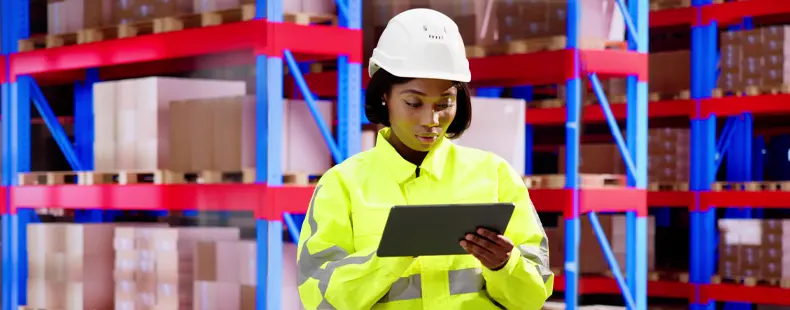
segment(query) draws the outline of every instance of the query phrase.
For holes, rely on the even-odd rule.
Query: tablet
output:
[[[458,244],[468,233],[474,233],[478,227],[487,228],[499,233],[504,233],[515,207],[513,203],[493,203],[485,204],[420,205],[398,206],[392,207],[384,229],[377,253],[378,257],[397,257],[469,254]]]

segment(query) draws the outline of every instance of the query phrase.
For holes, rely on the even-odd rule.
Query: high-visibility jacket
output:
[[[379,134],[375,148],[356,155],[329,170],[320,180],[313,195],[300,237],[297,257],[299,294],[305,309],[365,310],[370,309],[428,309],[435,310],[540,309],[553,290],[553,275],[549,267],[547,238],[520,175],[500,157],[484,151],[458,146],[445,139],[428,154],[420,168],[403,159],[387,141],[390,129],[383,129]],[[505,234],[516,246],[505,266],[497,271],[490,271],[471,255],[392,258],[377,257],[376,252],[390,209],[393,205],[468,203],[489,203],[493,202],[513,202],[517,206]],[[416,169],[420,169],[420,177],[416,176]]]

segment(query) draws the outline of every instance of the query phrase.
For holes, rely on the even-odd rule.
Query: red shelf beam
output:
[[[790,94],[777,94],[773,95],[743,96],[740,97],[736,96],[705,99],[701,101],[701,105],[699,113],[693,116],[701,118],[706,118],[712,114],[719,116],[730,116],[737,115],[748,112],[755,114],[769,114],[786,113],[790,112],[790,105],[787,104],[790,99]],[[741,2],[732,2],[736,4]]]
[[[560,83],[574,76],[574,67],[575,63],[573,49],[522,54],[494,56],[469,59],[473,79],[472,83],[474,87],[488,86],[509,87],[507,86],[536,85]],[[647,56],[640,53],[616,50],[580,50],[580,57],[582,73],[595,72],[605,76],[625,76],[631,74],[638,75],[642,81],[647,78]],[[305,79],[312,92],[322,97],[335,97],[337,93],[337,76],[335,72],[305,74]],[[286,79],[285,83],[286,91],[293,88],[293,81]],[[363,86],[368,82],[367,73],[363,69]]]
[[[757,17],[790,13],[790,1],[782,0],[747,0],[749,1],[729,2],[705,6],[701,10],[701,21],[703,26],[715,20],[721,25],[725,25],[731,23],[740,23],[741,19],[745,17]]]
[[[141,184],[139,185],[90,185],[22,186],[11,187],[10,195],[11,211],[13,215],[18,208],[47,208],[124,210],[160,210],[177,211],[192,210],[215,211],[256,211],[256,215],[260,218],[263,207],[266,203],[266,186],[257,184],[193,184],[159,185]]]
[[[698,9],[693,7],[688,7],[686,8],[682,8],[661,10],[650,12],[649,19],[649,25],[651,28],[675,26],[690,25],[694,22],[697,16]]]
[[[290,49],[295,55],[332,55],[347,54],[352,62],[361,62],[362,38],[361,31],[337,27],[323,26],[307,26],[288,23],[269,23],[263,19],[242,22],[127,38],[18,53],[11,55],[10,68],[12,81],[18,75],[32,75],[58,72],[58,74],[74,75],[74,71],[79,71],[90,68],[150,62],[211,54],[248,50],[268,55],[281,55],[284,49]]]
[[[694,101],[690,100],[670,100],[672,101],[650,102],[648,105],[648,118],[654,118],[683,117],[688,117],[694,106]],[[553,125],[565,123],[566,117],[566,108],[563,107],[559,108],[548,108],[528,109],[526,115],[526,123],[534,125]],[[584,121],[589,122],[605,122],[605,116],[600,105],[590,105],[583,108],[582,116]],[[617,120],[625,120],[627,115],[627,108],[626,104],[616,103],[610,105],[613,114]]]
[[[703,211],[711,207],[746,207],[769,208],[790,208],[790,192],[772,191],[727,191],[725,192],[704,192],[700,193],[700,204]]]
[[[652,207],[663,207],[684,208],[688,208],[692,206],[694,202],[694,193],[686,191],[660,191],[658,192],[648,192],[648,205]]]
[[[660,281],[648,281],[648,296],[653,297],[688,299],[692,296],[692,285],[687,283]],[[579,294],[585,294],[589,295],[596,294],[622,294],[616,282],[613,278],[599,277],[583,277],[579,279]],[[564,291],[565,285],[565,276],[555,276],[554,287],[555,291],[560,292]]]
[[[708,285],[701,285],[699,291],[700,303],[706,303],[709,301],[732,302],[742,302],[760,304],[785,305],[790,306],[790,290],[779,287],[757,286],[748,286],[733,284],[712,284]]]

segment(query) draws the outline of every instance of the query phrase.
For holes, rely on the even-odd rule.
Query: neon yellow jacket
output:
[[[498,309],[540,309],[553,290],[553,275],[549,268],[547,238],[521,178],[504,160],[490,153],[458,146],[444,139],[424,160],[419,179],[415,174],[417,167],[403,159],[386,140],[390,129],[384,129],[378,133],[376,148],[356,155],[329,170],[318,183],[311,201],[298,246],[299,294],[305,309],[365,310],[370,309],[462,309],[475,310]],[[494,272],[484,267],[472,255],[439,256],[410,258],[380,258],[375,254],[389,211],[393,205],[459,203],[488,203],[493,202],[514,202],[517,207],[505,233],[517,246],[504,268]]]

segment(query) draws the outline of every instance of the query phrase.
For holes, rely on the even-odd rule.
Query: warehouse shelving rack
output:
[[[257,219],[258,263],[257,309],[281,309],[282,217],[273,203],[282,200],[283,195],[277,192],[282,186],[281,156],[282,140],[276,129],[282,124],[283,102],[283,58],[294,73],[297,60],[338,59],[338,130],[339,141],[327,139],[337,160],[358,152],[360,143],[361,52],[362,48],[361,19],[361,0],[336,0],[341,27],[299,25],[283,23],[282,0],[256,1],[256,20],[217,26],[26,52],[17,52],[17,40],[29,37],[29,0],[2,0],[0,9],[2,25],[2,53],[0,66],[2,70],[3,160],[2,224],[3,230],[2,309],[13,310],[26,303],[26,226],[35,216],[29,208],[53,206],[83,210],[81,222],[102,221],[100,210],[154,210],[177,211],[200,210],[223,211],[254,210]],[[150,75],[166,70],[189,69],[193,62],[185,58],[201,56],[200,62],[215,62],[219,65],[255,63],[258,94],[257,127],[257,166],[257,184],[185,185],[99,185],[17,186],[16,174],[30,170],[30,104],[32,100],[74,170],[92,170],[93,120],[92,84],[102,79]],[[75,142],[70,142],[35,81],[75,82]],[[205,201],[222,201],[233,209],[218,210],[205,205]],[[312,94],[308,89],[302,89],[309,106],[314,106]]]
[[[8,116],[3,123],[3,203],[3,309],[14,309],[25,300],[26,266],[24,228],[33,213],[20,207],[56,206],[89,210],[101,205],[106,209],[171,210],[185,205],[190,209],[202,209],[201,200],[221,199],[239,210],[255,210],[258,226],[259,253],[268,253],[259,257],[259,279],[259,309],[279,309],[279,295],[279,285],[283,213],[303,213],[313,192],[311,187],[281,187],[280,160],[281,137],[267,128],[278,125],[284,86],[303,90],[305,97],[339,97],[338,141],[332,153],[339,160],[359,151],[360,86],[366,79],[361,67],[360,0],[337,0],[342,21],[350,30],[318,26],[307,27],[282,23],[281,1],[259,1],[257,17],[269,19],[235,24],[22,53],[16,51],[17,39],[29,36],[27,15],[9,12],[27,12],[28,1],[2,0],[0,8],[2,27],[2,116]],[[708,187],[716,169],[715,159],[730,144],[728,156],[733,157],[735,145],[748,146],[750,116],[743,113],[764,114],[787,112],[787,95],[709,98],[715,82],[716,53],[716,22],[790,11],[790,2],[779,0],[753,0],[713,5],[710,1],[695,1],[693,8],[650,12],[649,27],[690,25],[694,38],[692,99],[652,103],[647,111],[646,66],[648,11],[647,0],[619,4],[629,17],[629,51],[595,51],[575,49],[579,11],[578,0],[569,3],[568,50],[470,59],[475,87],[535,85],[564,82],[570,91],[566,108],[530,110],[526,120],[528,126],[566,124],[567,182],[565,190],[531,190],[531,195],[539,211],[562,212],[566,215],[568,254],[565,276],[558,276],[554,288],[565,291],[569,308],[575,308],[578,294],[624,291],[630,308],[645,309],[647,295],[689,298],[695,308],[711,307],[711,300],[790,304],[790,296],[780,289],[708,283],[714,269],[715,215],[712,206],[738,206],[787,207],[788,193],[776,192],[710,192]],[[34,102],[67,156],[78,167],[89,170],[92,151],[92,107],[90,85],[98,80],[156,72],[162,66],[184,68],[190,65],[176,58],[246,49],[255,50],[217,59],[217,63],[254,62],[257,69],[259,97],[258,158],[258,185],[136,186],[16,186],[15,174],[29,170],[30,100]],[[694,231],[690,284],[646,280],[646,228],[644,217],[647,205],[691,208]],[[687,116],[692,120],[692,192],[645,192],[647,117],[666,117]],[[628,212],[629,229],[627,279],[579,278],[575,272],[578,261],[578,216],[586,212],[595,223],[595,211]],[[627,121],[627,137],[623,139],[617,130],[612,131],[625,158],[629,158],[629,189],[608,191],[577,189],[579,126],[583,114],[584,121],[616,123],[614,119]],[[76,139],[73,150],[30,76],[40,83],[45,80],[76,81],[75,104]],[[593,81],[599,76],[629,76],[628,105],[607,106],[597,83],[593,86],[603,105],[581,108],[579,75],[588,73]],[[293,73],[300,54],[349,55],[339,59],[339,73],[295,74],[296,83],[282,80],[283,57]],[[728,128],[740,128],[736,134],[724,134],[717,151],[716,116],[739,116]],[[500,90],[485,87],[478,94],[498,97]],[[530,88],[519,86],[518,97],[530,98]],[[87,213],[85,221],[99,220],[96,213]],[[739,153],[740,160],[746,161],[749,156]],[[157,61],[170,58],[165,65]],[[255,59],[244,59],[254,53]],[[526,173],[531,173],[529,160]]]
[[[359,88],[363,77],[358,53],[361,48],[359,31],[345,31],[324,27],[306,27],[277,23],[282,19],[280,1],[267,1],[268,6],[258,5],[257,17],[268,17],[268,21],[257,21],[16,54],[16,39],[29,35],[13,25],[27,25],[25,14],[3,15],[4,31],[4,51],[9,59],[3,98],[4,115],[11,116],[4,134],[4,172],[4,185],[11,185],[10,202],[3,219],[4,239],[4,310],[25,302],[24,282],[26,278],[24,246],[24,228],[31,215],[22,208],[56,206],[78,209],[90,209],[101,205],[108,209],[166,209],[187,205],[191,209],[201,209],[200,201],[222,199],[229,205],[256,206],[258,240],[259,258],[258,291],[260,309],[279,309],[279,287],[265,284],[280,282],[282,213],[304,213],[313,189],[309,187],[281,187],[279,157],[280,137],[268,128],[278,124],[281,111],[283,58],[276,57],[285,47],[295,51],[325,54],[349,54],[339,59],[339,76],[313,75],[302,78],[300,74],[293,75],[308,102],[314,93],[322,97],[329,93],[340,98],[339,147],[332,147],[334,156],[340,159],[359,150]],[[29,102],[31,97],[66,154],[76,168],[88,169],[91,115],[90,85],[101,78],[146,71],[143,65],[119,69],[113,65],[149,63],[153,61],[228,51],[242,48],[253,48],[258,55],[255,60],[258,76],[259,103],[258,124],[258,161],[267,163],[258,167],[258,181],[267,185],[255,186],[242,185],[158,186],[143,185],[111,186],[15,186],[15,174],[29,170]],[[577,272],[579,215],[588,214],[593,223],[598,223],[595,211],[628,212],[629,250],[626,283],[602,234],[598,237],[608,255],[617,279],[614,287],[622,289],[630,308],[645,309],[647,293],[646,268],[646,164],[647,96],[646,92],[647,0],[631,1],[627,7],[619,0],[621,10],[628,13],[630,51],[597,51],[576,49],[577,33],[581,11],[577,1],[569,1],[568,46],[567,50],[474,59],[470,63],[477,86],[518,86],[565,82],[569,90],[567,113],[561,121],[567,127],[568,179],[565,190],[534,190],[531,196],[541,211],[564,212],[570,237],[565,275],[557,277],[556,285],[564,287],[569,308],[576,308],[578,292],[595,290],[601,279],[579,279]],[[594,82],[598,76],[629,76],[628,135],[624,140],[617,129],[613,131],[624,158],[628,158],[630,188],[618,190],[579,189],[577,179],[580,114],[581,74],[588,74]],[[55,73],[54,79],[84,80],[77,85],[75,123],[80,131],[74,151],[46,105],[30,75],[43,79],[53,78],[49,73]],[[347,7],[338,2],[342,15],[349,16],[346,26],[359,29],[360,0],[350,0]],[[607,119],[614,127],[614,114],[605,102],[599,83],[593,83]],[[4,12],[26,12],[27,2],[4,0]],[[292,72],[297,72],[293,55],[282,51]],[[337,88],[320,90],[320,85],[337,85]],[[526,70],[508,70],[519,66]]]

